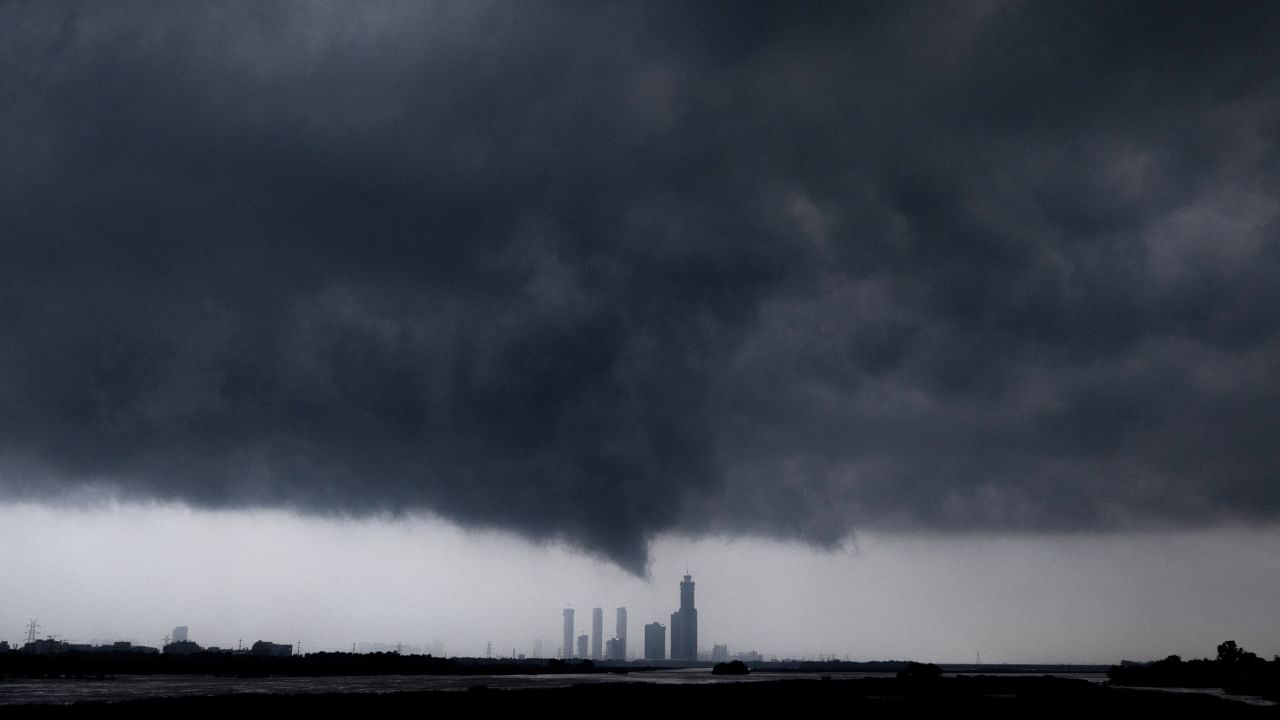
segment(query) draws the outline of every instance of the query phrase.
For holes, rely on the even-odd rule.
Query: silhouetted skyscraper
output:
[[[666,628],[660,623],[654,622],[649,624],[645,625],[645,654],[644,656],[646,660],[666,660]]]
[[[687,573],[680,584],[680,609],[671,615],[671,658],[678,660],[697,660],[697,612],[694,606],[694,592],[695,584]]]
[[[566,608],[563,612],[563,643],[561,649],[561,658],[568,659],[574,656],[574,650],[573,646],[574,636],[574,610],[571,608]]]
[[[616,619],[615,638],[618,642],[615,649],[615,657],[612,659],[623,660],[627,660],[627,611],[625,607],[618,607],[616,610]]]
[[[586,658],[588,651],[588,643],[589,639],[588,635],[584,634],[577,637],[577,657]]]
[[[595,660],[600,660],[603,656],[603,611],[601,607],[597,607],[592,610],[591,658]]]
[[[171,640],[174,643],[185,642],[189,640],[189,630],[188,626],[178,626],[173,629]]]

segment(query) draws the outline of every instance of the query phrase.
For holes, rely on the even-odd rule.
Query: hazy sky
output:
[[[452,652],[558,643],[559,608],[628,604],[633,628],[671,612],[686,557],[699,584],[701,640],[771,652],[958,659],[1112,659],[1169,652],[1206,655],[1226,635],[1263,654],[1280,651],[1273,598],[1280,596],[1280,285],[1280,6],[1273,3],[477,3],[0,3],[0,576],[23,590],[0,597],[0,630],[39,615],[61,635],[149,637],[184,622],[210,643],[248,632],[338,647],[355,640],[443,641]]]

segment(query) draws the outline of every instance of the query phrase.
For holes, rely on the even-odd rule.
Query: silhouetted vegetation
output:
[[[942,669],[937,665],[930,663],[909,662],[906,668],[902,669],[897,673],[897,677],[901,680],[912,682],[923,682],[934,681],[942,677],[943,673]]]
[[[51,678],[94,678],[118,675],[210,675],[227,677],[413,675],[489,675],[602,672],[591,661],[531,660],[492,660],[440,658],[429,655],[403,655],[396,653],[313,653],[303,656],[281,657],[261,656],[244,653],[204,652],[183,655],[69,651],[53,655],[36,655],[13,652],[0,654],[0,677]]]
[[[1162,660],[1146,663],[1125,662],[1108,670],[1108,676],[1113,684],[1144,687],[1220,688],[1230,693],[1262,696],[1274,700],[1280,700],[1280,659],[1268,661],[1239,647],[1236,642],[1229,640],[1218,645],[1216,658],[1185,660],[1174,654]]]
[[[739,660],[735,660],[728,662],[721,662],[713,666],[712,673],[718,675],[745,675],[750,673],[749,667],[743,662]]]

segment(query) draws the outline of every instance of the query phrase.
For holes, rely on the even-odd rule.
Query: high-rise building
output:
[[[711,661],[716,662],[727,662],[729,659],[727,644],[714,644],[711,656]]]
[[[592,610],[591,658],[595,660],[599,660],[603,658],[603,611],[601,607],[597,607]]]
[[[574,650],[573,645],[575,628],[574,625],[574,611],[571,607],[563,610],[563,643],[561,647],[561,655],[562,659],[568,659],[574,656]]]
[[[645,654],[644,656],[646,660],[666,660],[666,627],[656,621],[645,625]]]
[[[578,636],[577,643],[577,657],[586,659],[588,651],[588,644],[589,638],[587,634]]]
[[[620,660],[627,660],[627,611],[625,607],[618,607],[616,610],[616,619],[615,638],[618,642],[615,647],[615,651],[613,659]]]
[[[188,626],[177,626],[172,630],[171,642],[176,643],[189,641],[189,630]]]
[[[544,657],[544,648],[542,639],[535,639],[533,642],[533,648],[532,652],[534,658],[540,658]]]
[[[695,584],[687,573],[680,584],[680,609],[671,615],[671,658],[677,660],[697,660],[697,611],[694,605],[694,592]]]

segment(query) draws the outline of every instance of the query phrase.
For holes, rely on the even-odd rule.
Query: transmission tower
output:
[[[37,619],[31,619],[27,627],[27,643],[30,644],[35,643],[38,635],[38,630],[42,628],[37,622]]]

